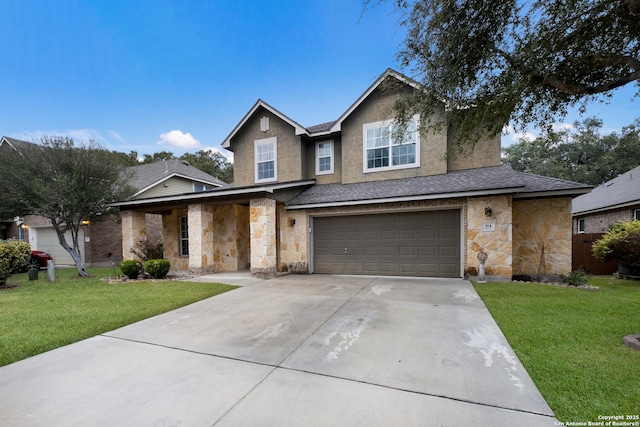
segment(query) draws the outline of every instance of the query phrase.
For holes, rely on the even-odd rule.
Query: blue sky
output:
[[[404,36],[390,2],[363,13],[360,0],[257,1],[245,0],[176,1],[154,0],[120,1],[104,0],[0,0],[0,100],[0,134],[30,141],[42,135],[67,135],[79,140],[94,139],[109,149],[127,153],[134,149],[140,155],[169,150],[177,155],[209,148],[221,149],[220,144],[259,98],[305,126],[331,121],[339,117],[387,67],[403,71],[396,60],[396,53]],[[593,103],[585,115],[603,118],[605,132],[618,131],[640,116],[640,100],[631,101],[636,89],[630,86],[616,92],[610,105]],[[582,118],[573,111],[564,121],[569,123]],[[510,143],[514,135],[503,136],[503,145]]]

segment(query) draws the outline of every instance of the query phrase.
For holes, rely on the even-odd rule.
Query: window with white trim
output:
[[[636,220],[640,220],[640,209],[636,209],[634,212],[634,219]]]
[[[585,219],[583,218],[577,220],[577,232],[580,233],[584,233],[586,225],[585,224]]]
[[[390,120],[363,124],[363,173],[396,169],[420,167],[420,161],[419,115],[415,115],[407,125],[403,132]],[[397,135],[402,132],[401,136]]]
[[[188,217],[182,216],[180,219],[180,226],[179,249],[179,256],[189,256],[189,250],[188,227]]]
[[[316,143],[316,174],[319,175],[326,174],[330,174],[334,172],[334,166],[333,141],[324,141]]]
[[[254,141],[255,174],[255,182],[262,182],[277,181],[277,141],[276,137],[272,137]]]

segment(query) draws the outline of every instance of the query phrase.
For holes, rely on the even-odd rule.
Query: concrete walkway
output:
[[[470,283],[464,280],[315,275],[291,275],[269,280],[255,279],[241,272],[188,279],[244,285],[234,291],[86,340],[0,368],[0,426],[394,426],[553,426],[555,418]]]

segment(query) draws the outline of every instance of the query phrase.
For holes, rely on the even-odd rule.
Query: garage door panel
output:
[[[456,210],[442,211],[414,212],[314,218],[314,268],[317,273],[366,274],[409,275],[460,277],[460,211]],[[346,247],[348,254],[343,254]]]

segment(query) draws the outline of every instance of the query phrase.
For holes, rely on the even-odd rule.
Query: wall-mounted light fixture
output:
[[[86,226],[87,225],[91,224],[90,223],[90,221],[88,220],[84,220],[80,222],[82,223],[81,224]]]
[[[289,218],[289,226],[293,227],[295,225],[296,221],[294,218]]]
[[[25,229],[25,230],[29,228],[29,225],[23,223],[20,227],[23,229]]]
[[[484,208],[484,213],[486,217],[491,217],[492,215],[492,208],[488,206]]]

